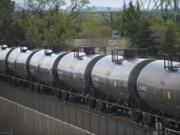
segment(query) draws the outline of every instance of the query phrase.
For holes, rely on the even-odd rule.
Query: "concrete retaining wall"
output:
[[[72,125],[62,121],[49,116],[29,108],[23,106],[11,101],[4,98],[0,97],[0,131],[4,131],[8,131],[8,129],[13,129],[13,135],[93,135],[93,134],[80,128],[76,127]]]
[[[44,134],[43,130],[48,133],[52,132],[53,130],[58,131],[61,135],[63,131],[64,132],[68,132],[62,135],[66,134],[71,135],[71,131],[76,132],[82,131],[80,132],[85,133],[87,132],[74,127],[78,127],[87,131],[88,131],[97,135],[151,135],[152,131],[148,129],[128,123],[126,118],[125,120],[121,119],[122,118],[106,117],[104,115],[98,114],[95,112],[89,111],[83,107],[85,106],[80,107],[74,104],[61,102],[61,101],[53,96],[48,96],[45,94],[41,94],[37,92],[33,92],[29,89],[25,88],[19,88],[3,82],[0,82],[0,96],[10,100],[21,105],[25,107],[32,108],[28,111],[24,111],[21,107],[15,107],[15,104],[11,105],[6,103],[0,103],[0,108],[4,108],[4,113],[0,114],[0,119],[3,115],[5,122],[6,118],[8,121],[5,127],[11,128],[12,127],[20,133],[19,125],[13,124],[19,122],[24,124],[20,124],[20,127],[25,131],[29,132],[35,130],[39,132],[36,134]],[[50,117],[44,117],[51,116],[55,123],[51,122]],[[31,109],[34,109],[34,117]],[[41,112],[41,113],[36,114],[36,111]],[[62,124],[62,121],[66,122],[66,124]],[[75,125],[69,127],[68,124]],[[59,120],[60,123],[55,122],[55,121]],[[11,120],[13,125],[9,124]],[[35,133],[31,133],[32,135]],[[54,133],[50,134],[54,135]],[[22,134],[25,135],[27,134]]]

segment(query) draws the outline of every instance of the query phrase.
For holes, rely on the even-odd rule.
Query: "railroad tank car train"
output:
[[[41,49],[29,50],[25,47],[17,47],[9,48],[5,45],[0,45],[0,70],[1,76],[8,78],[12,82],[20,83],[23,81],[29,83],[35,91],[36,85],[43,87],[37,87],[43,91],[47,85],[48,89],[54,90],[59,89],[55,93],[58,97],[65,95],[66,100],[70,99],[79,95],[79,99],[83,99],[87,103],[94,109],[99,107],[101,111],[107,110],[121,112],[122,115],[131,112],[135,120],[138,121],[145,122],[144,117],[148,119],[146,121],[149,125],[158,121],[162,121],[166,118],[166,123],[170,123],[176,127],[180,128],[178,124],[169,120],[178,120],[180,115],[180,72],[178,68],[173,69],[171,68],[165,68],[165,61],[147,58],[136,58],[136,49],[128,49],[124,50],[124,56],[119,56],[118,51],[114,51],[112,55],[96,54],[92,48],[84,48],[84,52],[77,51],[54,53],[50,50],[46,49]],[[173,62],[178,66],[179,62]]]

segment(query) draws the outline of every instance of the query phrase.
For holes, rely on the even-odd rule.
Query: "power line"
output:
[[[180,17],[180,0],[136,0],[136,4],[137,2],[141,8],[141,10],[143,10],[146,14],[156,16],[160,16],[166,18],[168,20],[172,20],[176,22],[177,22],[177,21]]]

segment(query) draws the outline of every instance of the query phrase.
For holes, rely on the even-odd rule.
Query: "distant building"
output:
[[[112,31],[112,38],[115,39],[122,37],[121,36],[120,32],[116,31]]]
[[[129,44],[130,44],[128,38],[124,37],[120,37],[122,38],[108,39],[75,39],[73,43],[73,46],[76,47],[85,46],[100,47],[106,47],[108,55],[109,54],[111,53],[111,50],[116,49],[123,49],[128,48]]]

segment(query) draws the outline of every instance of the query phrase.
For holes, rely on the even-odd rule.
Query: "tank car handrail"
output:
[[[174,63],[175,62],[180,62],[180,54],[163,54],[164,65],[164,69],[175,70],[179,68],[180,68],[180,66],[176,64],[175,66]]]
[[[123,62],[124,58],[119,58],[120,54],[120,52],[121,52],[125,49],[114,49],[116,50],[112,50],[111,53],[112,58],[112,62],[114,62],[118,64],[122,64],[122,60]]]
[[[91,55],[98,54],[104,54],[104,56],[107,52],[106,47],[99,47],[85,46],[82,46],[75,48],[72,50],[74,53],[74,58],[77,58],[81,60],[82,58],[83,60],[83,56]],[[81,52],[85,53],[85,55],[80,55],[80,51]],[[97,54],[97,50],[95,49],[99,49],[99,51]]]

